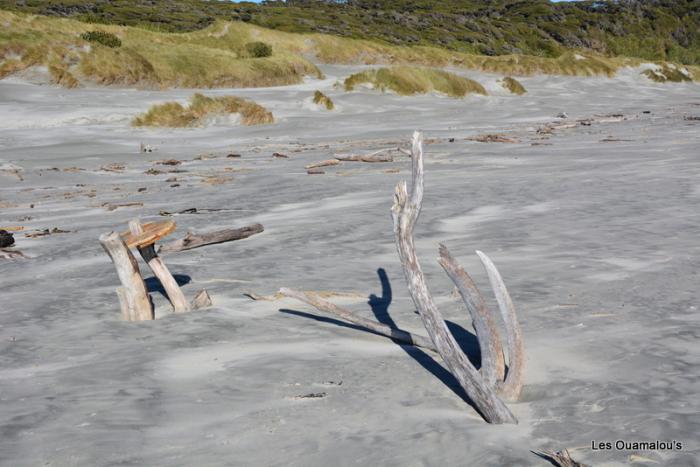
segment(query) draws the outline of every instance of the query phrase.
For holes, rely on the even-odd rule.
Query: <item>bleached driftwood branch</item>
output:
[[[158,253],[167,253],[188,250],[214,244],[228,242],[247,238],[255,234],[263,232],[265,228],[260,224],[256,223],[242,228],[234,229],[225,229],[217,231],[200,234],[187,233],[185,238],[168,243],[160,247]]]

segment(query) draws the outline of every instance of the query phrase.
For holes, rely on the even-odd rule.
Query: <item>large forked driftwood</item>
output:
[[[255,234],[263,232],[265,228],[260,224],[256,223],[242,228],[234,229],[227,229],[200,234],[188,233],[185,238],[168,243],[164,245],[159,249],[158,253],[167,253],[188,250],[208,245],[238,240],[247,238]]]
[[[524,354],[522,336],[513,304],[501,277],[493,263],[484,253],[476,251],[486,270],[499,306],[500,315],[496,315],[487,307],[483,297],[471,278],[451,255],[445,246],[441,245],[439,262],[457,288],[471,316],[480,346],[482,360],[480,372],[476,370],[462,350],[449,330],[429,291],[415,251],[413,231],[421,210],[424,187],[423,180],[423,147],[421,133],[415,132],[413,138],[411,155],[412,161],[412,182],[410,196],[406,182],[401,182],[396,188],[392,213],[396,245],[411,296],[430,339],[388,327],[381,323],[360,317],[312,294],[285,289],[280,290],[280,294],[297,299],[377,333],[408,343],[436,351],[447,367],[487,422],[492,423],[517,423],[516,418],[498,396],[502,395],[509,400],[517,400],[522,387]],[[509,368],[506,374],[503,344],[497,324],[498,318],[502,321],[506,330],[506,344]]]
[[[139,252],[144,260],[161,283],[173,307],[174,313],[182,313],[189,312],[191,308],[177,282],[168,269],[165,264],[157,254],[154,247],[154,243],[137,246]],[[144,230],[140,221],[136,219],[129,222],[129,228],[132,235],[137,236],[143,234]]]
[[[435,347],[430,340],[423,336],[418,335],[358,316],[326,300],[322,299],[315,294],[308,292],[304,292],[286,288],[281,288],[279,293],[285,296],[299,300],[311,305],[318,309],[335,315],[351,323],[365,328],[376,333],[404,343],[436,351]]]
[[[117,291],[124,319],[130,321],[154,320],[154,316],[150,298],[136,261],[118,233],[112,232],[100,236],[100,242],[114,264],[122,285]]]
[[[449,330],[429,291],[415,251],[413,231],[421,210],[424,189],[423,178],[423,164],[422,135],[416,131],[413,138],[412,151],[412,169],[413,179],[410,196],[405,181],[396,186],[392,212],[397,249],[408,285],[409,292],[417,308],[428,333],[443,361],[487,422],[492,423],[517,423],[516,418],[497,396],[495,389],[484,380],[468,359]]]

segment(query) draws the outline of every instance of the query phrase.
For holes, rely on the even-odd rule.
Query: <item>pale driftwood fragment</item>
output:
[[[333,166],[338,165],[340,164],[340,160],[336,159],[327,159],[329,160],[325,160],[306,165],[304,169],[311,169],[329,166]]]
[[[390,154],[382,153],[377,154],[361,155],[336,155],[337,160],[342,161],[359,162],[372,163],[376,163],[393,162],[393,158]]]
[[[205,308],[212,306],[212,301],[210,296],[206,289],[203,289],[196,295],[192,302],[192,309],[197,310]]]
[[[401,182],[396,188],[392,213],[397,250],[401,261],[408,286],[409,292],[432,341],[446,366],[456,379],[487,422],[492,423],[517,423],[516,418],[497,396],[494,388],[487,384],[458,345],[437,308],[427,287],[425,279],[416,254],[413,236],[414,227],[421,211],[424,187],[423,180],[423,164],[422,135],[415,131],[412,146],[412,169],[413,179],[410,197],[408,193],[406,182]]]
[[[312,292],[304,292],[286,288],[279,289],[279,294],[302,301],[322,311],[333,314],[343,319],[348,322],[365,328],[373,332],[393,339],[402,342],[435,351],[435,348],[430,340],[423,336],[418,335],[371,320],[361,317],[330,302],[322,299],[317,295]]]
[[[580,463],[572,459],[567,449],[562,450],[564,451],[531,451],[536,455],[546,460],[555,466],[560,467],[590,467],[586,464]]]
[[[188,250],[214,244],[228,242],[247,238],[255,234],[263,232],[264,228],[261,224],[257,223],[242,228],[232,229],[227,229],[199,234],[187,233],[185,238],[168,243],[160,247],[159,253],[167,253]]]
[[[184,313],[190,311],[191,308],[177,282],[168,269],[163,261],[157,254],[154,247],[154,243],[150,243],[145,245],[136,245],[139,252],[156,277],[161,283],[173,307],[174,313]],[[144,234],[144,229],[138,218],[129,222],[129,227],[133,238],[138,238]]]
[[[16,250],[0,248],[0,259],[28,259],[28,257],[18,250]]]
[[[482,295],[469,275],[449,252],[446,246],[440,245],[439,251],[440,257],[438,261],[455,285],[472,318],[473,324],[480,347],[481,361],[481,373],[486,382],[493,387],[497,387],[504,379],[505,369],[502,346],[497,323],[486,305]]]
[[[506,336],[508,360],[508,370],[503,384],[499,392],[505,399],[513,401],[518,400],[522,389],[524,368],[524,348],[521,330],[519,324],[513,303],[500,274],[491,260],[482,251],[476,251],[486,271],[497,301],[506,330]]]
[[[124,291],[118,293],[122,307],[122,313],[131,321],[154,320],[152,305],[147,290],[136,261],[119,234],[115,232],[101,235],[99,241],[111,259],[114,264]]]

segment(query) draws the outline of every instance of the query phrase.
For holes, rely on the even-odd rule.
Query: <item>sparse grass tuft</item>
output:
[[[54,62],[56,63],[51,63],[48,67],[49,72],[54,83],[61,86],[65,88],[75,88],[79,87],[80,83],[70,72],[67,65],[61,62]]]
[[[185,107],[176,102],[169,102],[152,106],[146,113],[135,118],[132,122],[132,126],[143,127],[168,127],[179,128],[200,126],[212,117],[237,113],[241,115],[241,124],[249,125],[269,124],[274,122],[273,114],[262,106],[254,102],[234,96],[210,97],[198,93],[193,95],[189,106]]]
[[[527,92],[523,85],[518,81],[511,77],[504,77],[500,82],[503,87],[508,90],[513,94],[522,95]]]
[[[673,82],[688,82],[693,80],[693,77],[690,71],[685,72],[677,66],[668,64],[664,64],[658,69],[647,69],[641,73],[657,83]]]
[[[317,89],[314,94],[313,102],[316,104],[325,106],[326,109],[330,111],[334,109],[334,104],[332,100],[327,96]]]
[[[401,95],[407,95],[422,94],[435,91],[454,97],[462,97],[470,93],[486,95],[487,93],[483,86],[477,82],[442,70],[404,66],[397,66],[389,68],[373,69],[351,75],[346,79],[344,84],[347,91],[351,91],[358,85],[366,83],[381,91],[391,90]]]

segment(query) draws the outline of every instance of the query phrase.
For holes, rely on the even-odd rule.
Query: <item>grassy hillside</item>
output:
[[[306,76],[320,76],[318,69],[310,62],[310,58],[323,63],[416,65],[432,67],[458,67],[519,76],[539,73],[589,76],[596,75],[613,75],[621,66],[640,64],[640,59],[613,58],[587,52],[567,52],[555,58],[513,54],[492,57],[423,46],[395,46],[376,41],[353,39],[321,34],[297,34],[262,28],[241,21],[231,22],[218,21],[204,29],[185,33],[167,33],[139,27],[93,24],[71,19],[12,13],[0,11],[0,74],[0,78],[36,65],[46,66],[55,83],[68,87],[74,87],[86,82],[108,85],[133,85],[159,88],[168,87],[245,87],[296,84]],[[697,68],[688,68],[697,80],[700,75]]]
[[[467,53],[490,55],[524,54],[555,58],[572,49],[583,49],[610,56],[625,55],[651,60],[666,60],[689,64],[700,64],[700,0],[636,0],[614,1],[589,0],[577,2],[552,3],[547,0],[358,0],[334,1],[306,0],[269,1],[262,5],[200,0],[97,0],[89,1],[67,0],[0,0],[0,8],[41,14],[75,18],[91,22],[144,26],[161,31],[182,32],[200,30],[220,20],[241,20],[269,28],[291,32],[318,32],[346,37],[378,40],[387,44],[433,46]]]

